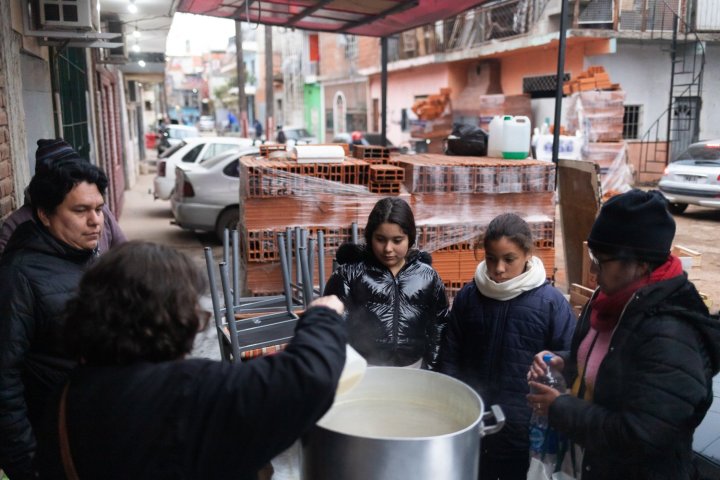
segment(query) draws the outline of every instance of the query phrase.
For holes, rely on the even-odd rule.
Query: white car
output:
[[[214,117],[210,116],[201,116],[197,124],[197,128],[201,131],[211,131],[215,130],[215,121]]]
[[[239,158],[248,155],[255,155],[259,153],[256,146],[230,152],[199,163],[177,165],[176,170],[176,180],[174,192],[171,198],[171,206],[174,217],[174,223],[184,229],[216,232],[218,239],[222,239],[225,228],[235,228],[239,220]]]
[[[175,169],[178,164],[190,164],[203,161],[229,151],[253,145],[253,140],[247,138],[233,137],[199,137],[184,139],[180,144],[165,151],[157,161],[157,173],[154,179],[154,198],[165,200],[170,199],[175,183]]]
[[[159,131],[159,136],[157,144],[157,152],[159,156],[165,151],[179,144],[184,140],[190,138],[199,137],[200,135],[199,131],[196,127],[183,125],[172,124],[165,127]]]
[[[283,127],[282,131],[285,137],[285,142],[289,148],[290,147],[295,145],[316,144],[318,143],[318,139],[310,134],[304,127]],[[281,141],[277,137],[277,131],[276,136],[277,141]]]
[[[689,204],[720,209],[720,139],[691,144],[686,151],[681,154],[666,167],[664,174],[659,183],[658,187],[669,203],[669,210],[675,214],[682,214]]]

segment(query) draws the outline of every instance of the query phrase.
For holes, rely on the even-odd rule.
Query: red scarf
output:
[[[678,257],[671,255],[669,259],[663,264],[652,272],[649,276],[645,276],[633,282],[621,290],[610,295],[600,291],[596,297],[592,300],[590,305],[592,309],[590,319],[592,328],[600,332],[609,331],[615,327],[625,306],[636,291],[645,286],[675,277],[682,274],[682,264]]]

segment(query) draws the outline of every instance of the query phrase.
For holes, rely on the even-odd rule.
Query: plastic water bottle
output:
[[[543,459],[544,461],[548,461],[548,455],[556,455],[558,450],[558,445],[559,441],[557,433],[549,427],[547,415],[538,414],[534,410],[530,420],[529,428],[530,450],[531,456]],[[535,381],[556,389],[561,393],[565,393],[567,389],[564,378],[560,372],[549,364],[553,356],[550,354],[544,354],[543,359],[547,368],[544,376],[540,377]]]

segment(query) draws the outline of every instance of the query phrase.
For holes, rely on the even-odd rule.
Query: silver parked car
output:
[[[216,232],[218,239],[222,239],[224,228],[235,228],[239,219],[239,158],[248,155],[255,155],[259,153],[256,147],[239,149],[198,163],[180,164],[176,167],[176,180],[174,192],[171,198],[171,206],[176,224],[185,229]]]
[[[253,140],[239,137],[196,137],[185,139],[179,144],[165,151],[157,161],[157,173],[154,179],[154,195],[155,199],[169,200],[175,185],[175,169],[177,165],[182,163],[187,164],[201,162],[228,151],[253,146]]]
[[[696,142],[668,165],[658,187],[670,204],[670,212],[677,214],[684,212],[690,204],[706,207],[720,208],[720,140]]]

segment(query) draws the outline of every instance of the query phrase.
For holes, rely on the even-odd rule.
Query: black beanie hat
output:
[[[608,253],[626,252],[636,259],[656,263],[665,262],[669,256],[676,229],[675,221],[667,209],[667,201],[661,193],[655,190],[647,191],[635,189],[610,198],[602,207],[592,227],[588,240],[588,245],[591,250]]]
[[[67,159],[82,159],[79,155],[67,141],[60,139],[41,139],[37,141],[38,147],[36,153],[35,173],[45,168],[56,161]]]

